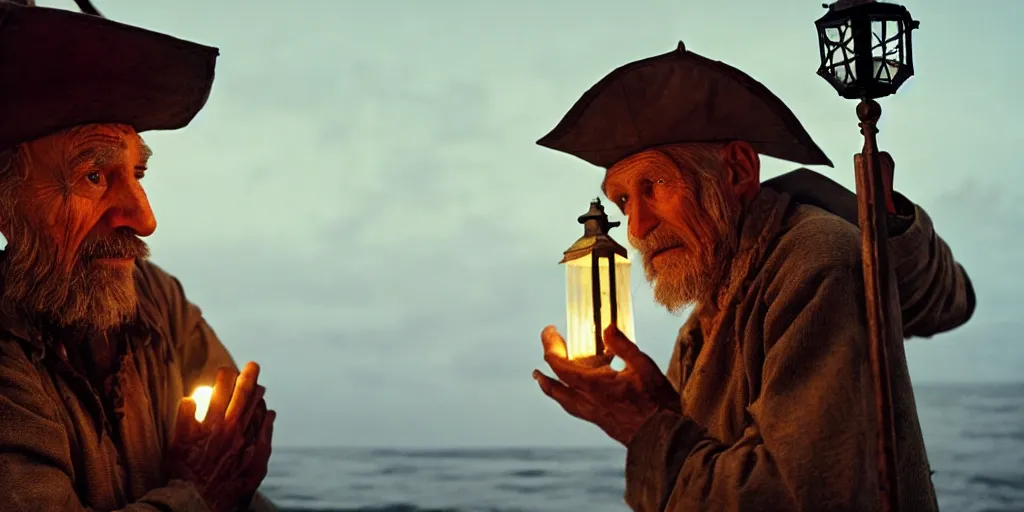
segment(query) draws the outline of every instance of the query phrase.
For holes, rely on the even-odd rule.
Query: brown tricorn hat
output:
[[[536,142],[540,145],[576,156],[597,166],[608,168],[627,156],[652,147],[680,143],[747,141],[760,154],[808,165],[832,165],[831,161],[815,143],[788,107],[763,85],[741,71],[721,62],[708,59],[687,50],[681,41],[675,51],[630,63],[613,71],[584,93],[552,131]]]
[[[211,90],[218,49],[193,43],[162,34],[108,20],[98,16],[57,9],[32,6],[32,1],[0,1],[0,150],[77,125],[96,123],[120,123],[132,125],[137,131],[177,129],[186,126],[206,103]]]

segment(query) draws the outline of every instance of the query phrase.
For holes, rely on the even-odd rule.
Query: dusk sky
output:
[[[672,50],[681,39],[691,51],[739,67],[785,100],[837,168],[816,168],[853,189],[852,158],[862,144],[854,108],[817,75],[818,51],[813,21],[824,13],[819,0],[643,1],[554,0],[450,1],[93,0],[100,11],[113,19],[221,48],[216,81],[206,109],[185,130],[144,134],[155,152],[146,184],[160,227],[150,240],[154,261],[177,277],[239,362],[260,362],[269,405],[278,411],[275,444],[372,446],[613,445],[597,428],[571,418],[540,392],[529,373],[543,365],[539,334],[546,324],[565,325],[563,252],[582,232],[576,218],[599,193],[602,169],[536,145],[586,89],[619,65]],[[1024,0],[907,0],[905,4],[922,25],[913,33],[917,74],[893,97],[884,99],[878,144],[896,159],[896,188],[924,207],[973,279],[980,304],[971,323],[946,335],[909,341],[907,352],[915,383],[1023,380],[1024,209],[1022,68]],[[632,275],[638,344],[664,366],[683,320],[657,306],[637,264]],[[798,166],[765,157],[763,179]],[[38,4],[74,9],[72,0],[48,0]]]

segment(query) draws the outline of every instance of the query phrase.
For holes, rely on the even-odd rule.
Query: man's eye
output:
[[[96,185],[100,184],[102,180],[102,175],[98,172],[92,172],[88,174],[87,173],[86,177],[90,182]]]

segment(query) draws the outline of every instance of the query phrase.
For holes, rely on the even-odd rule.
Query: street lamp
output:
[[[620,222],[610,222],[599,199],[593,199],[588,212],[578,218],[578,222],[584,226],[584,235],[565,251],[560,264],[565,264],[566,276],[567,335],[566,339],[567,357],[578,364],[593,367],[609,364],[613,357],[606,353],[602,338],[604,329],[613,324],[628,338],[634,341],[634,326],[630,286],[630,262],[625,248],[613,240],[608,234],[609,229],[620,226]]]
[[[897,452],[889,351],[902,349],[903,338],[900,307],[889,259],[887,213],[883,172],[880,164],[876,137],[881,108],[875,99],[893,94],[914,73],[910,32],[919,26],[904,6],[871,0],[840,0],[826,7],[829,11],[816,22],[821,62],[818,72],[844,98],[860,100],[856,110],[864,143],[861,153],[854,156],[858,203],[858,221],[861,237],[866,316],[870,337],[868,355],[874,379],[875,410],[879,419],[876,452],[881,511],[886,512],[899,511]]]

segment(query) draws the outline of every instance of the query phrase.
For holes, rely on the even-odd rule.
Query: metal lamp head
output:
[[[919,21],[914,21],[905,6],[871,0],[841,0],[831,4],[822,4],[829,9],[827,13],[815,22],[818,35],[820,55],[820,65],[817,73],[832,85],[841,97],[851,99],[875,99],[893,94],[908,79],[914,74],[912,51],[912,30],[919,28]]]

